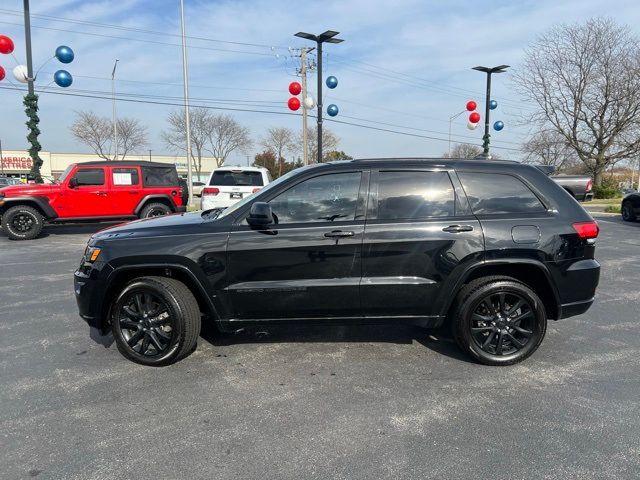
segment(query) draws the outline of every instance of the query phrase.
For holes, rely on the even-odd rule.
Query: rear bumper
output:
[[[600,270],[600,265],[595,259],[584,259],[571,264],[562,275],[558,284],[561,302],[559,318],[567,318],[586,312],[594,302],[595,292],[599,282]]]
[[[593,297],[588,300],[584,301],[563,304],[560,306],[561,310],[560,314],[560,318],[567,318],[585,313],[589,309],[593,303],[596,297]]]

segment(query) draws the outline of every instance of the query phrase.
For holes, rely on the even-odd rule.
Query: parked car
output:
[[[0,177],[0,188],[13,185],[22,185],[22,183],[19,178],[7,177]]]
[[[550,177],[578,201],[584,202],[593,200],[593,182],[590,176],[584,175],[559,175]]]
[[[202,195],[202,191],[206,184],[203,182],[195,181],[192,183],[193,187],[193,193],[195,197],[201,197]]]
[[[549,319],[557,320],[584,313],[593,302],[601,268],[594,256],[598,225],[580,205],[568,197],[556,183],[534,167],[506,161],[392,159],[388,160],[363,160],[318,164],[294,170],[229,208],[141,221],[107,229],[92,236],[74,280],[80,315],[93,327],[112,332],[121,354],[144,365],[163,365],[179,360],[195,348],[202,318],[228,333],[252,325],[294,322],[306,324],[366,323],[411,324],[426,327],[450,326],[460,347],[478,361],[491,365],[510,365],[529,357],[543,341]]]
[[[621,204],[621,211],[623,220],[628,221],[635,221],[640,219],[640,192],[633,192],[628,194],[622,199]]]
[[[201,206],[202,210],[218,209],[224,209],[229,207],[239,201],[257,192],[266,185],[270,183],[272,179],[267,169],[258,167],[223,166],[213,170],[208,181],[206,186],[202,189],[201,199]]]
[[[99,161],[69,165],[55,184],[30,184],[0,188],[0,206],[1,226],[11,240],[28,240],[38,236],[46,222],[50,223],[147,218],[186,210],[175,166],[159,163],[126,161],[108,162]]]

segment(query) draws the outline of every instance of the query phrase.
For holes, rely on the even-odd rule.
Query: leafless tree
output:
[[[309,162],[313,163],[317,161],[318,148],[317,141],[317,127],[311,127],[307,129],[308,153]],[[323,152],[329,152],[337,149],[340,142],[339,138],[335,134],[325,127],[323,127],[322,134],[322,140]],[[303,135],[301,130],[299,137],[296,143],[295,151],[301,153],[303,144]],[[327,157],[325,153],[323,160],[326,161]]]
[[[101,117],[90,111],[76,112],[76,118],[71,127],[71,131],[74,137],[91,148],[95,154],[106,160],[114,160],[111,152],[115,152],[113,145],[113,123],[108,117]],[[146,129],[138,120],[129,118],[121,118],[116,121],[118,138],[118,159],[124,160],[128,153],[147,144]]]
[[[285,152],[294,151],[296,147],[294,140],[294,134],[291,129],[280,127],[273,127],[268,129],[266,137],[261,142],[261,144],[265,149],[273,151],[276,155],[278,163],[278,177],[282,175],[285,160],[284,157]]]
[[[202,169],[202,160],[205,150],[205,146],[210,136],[212,126],[210,110],[204,108],[194,108],[190,110],[191,156],[198,178],[200,178]],[[167,119],[169,126],[161,135],[166,147],[172,151],[179,153],[186,151],[186,131],[184,110],[171,111]]]
[[[524,163],[553,166],[556,172],[561,172],[580,163],[576,159],[576,154],[574,149],[569,145],[564,137],[554,130],[543,130],[533,136],[523,144],[522,150],[524,154]]]
[[[235,150],[246,152],[252,145],[248,128],[241,126],[231,115],[211,115],[210,122],[210,128],[208,134],[207,143],[205,148],[216,160],[218,166],[222,165],[228,156]]]
[[[483,152],[482,148],[476,145],[469,144],[465,143],[461,143],[455,145],[451,150],[451,152],[445,152],[443,155],[444,158],[455,158],[472,159],[478,156]],[[495,157],[493,154],[492,156],[494,159]]]
[[[608,19],[596,18],[581,24],[556,26],[537,38],[525,52],[525,60],[514,76],[516,86],[525,98],[538,106],[531,119],[545,129],[552,129],[562,136],[593,175],[595,184],[600,185],[606,168],[621,159],[637,156],[640,152],[640,43],[628,28],[619,25]]]

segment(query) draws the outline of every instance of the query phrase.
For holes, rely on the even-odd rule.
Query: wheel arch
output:
[[[150,203],[162,203],[169,207],[174,214],[177,210],[177,206],[175,202],[170,196],[162,194],[150,194],[152,195],[147,195],[140,200],[134,211],[135,216],[139,216],[141,211]]]
[[[58,216],[54,209],[53,209],[49,203],[48,198],[37,196],[24,196],[20,197],[5,197],[2,206],[0,206],[0,215],[10,208],[22,205],[34,208],[42,214],[44,218],[49,220],[57,218]]]

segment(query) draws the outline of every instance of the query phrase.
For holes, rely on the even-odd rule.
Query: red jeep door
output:
[[[79,166],[74,175],[65,183],[57,209],[61,218],[82,217],[97,217],[114,215],[109,194],[104,167],[85,167]]]
[[[114,215],[121,215],[126,216],[133,215],[136,207],[142,198],[143,192],[141,188],[139,167],[132,166],[130,167],[110,167],[111,188],[110,193]]]

